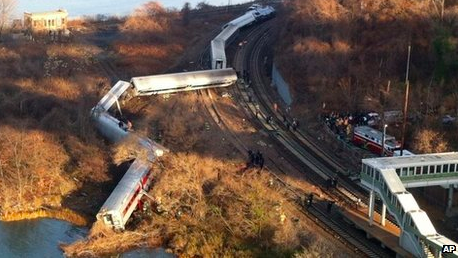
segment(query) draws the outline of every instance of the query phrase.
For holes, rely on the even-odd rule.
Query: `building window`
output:
[[[421,171],[422,167],[419,167],[419,166],[415,168],[415,172],[416,170],[415,174],[417,175],[421,175]]]
[[[47,21],[45,19],[44,21],[44,25],[46,28],[47,24]]]
[[[443,167],[443,171],[444,173],[448,173],[449,172],[448,168],[449,170],[449,165],[448,164],[444,164]]]
[[[397,168],[396,171],[396,173],[399,177],[400,175],[401,169]]]
[[[33,21],[33,27],[37,27],[37,21]]]
[[[442,166],[441,165],[437,165],[436,168],[436,173],[441,173],[441,168]]]
[[[422,173],[424,175],[428,174],[428,166],[423,166]]]
[[[55,26],[55,20],[52,20],[52,26]]]
[[[434,174],[435,172],[435,166],[429,166],[429,174]]]
[[[450,164],[450,172],[455,172],[455,164]]]
[[[405,166],[403,169],[402,167],[402,172],[401,176],[407,176],[408,170],[407,166],[406,168]]]
[[[409,167],[409,174],[407,175],[412,176],[414,175],[414,173],[415,167]]]

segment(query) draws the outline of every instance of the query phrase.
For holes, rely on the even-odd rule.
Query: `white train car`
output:
[[[256,18],[254,14],[257,11],[255,10],[252,10],[248,11],[243,15],[231,21],[223,26],[222,29],[224,29],[230,25],[234,25],[238,27],[238,28],[242,28],[242,27],[251,25],[252,24],[256,21]]]
[[[274,8],[270,6],[265,6],[267,7],[260,7],[254,10],[256,11],[254,14],[255,17],[258,22],[261,21],[269,19],[275,16],[276,13]]]
[[[234,25],[229,25],[216,36],[214,40],[219,40],[224,42],[224,48],[225,48],[232,43],[234,39],[238,36],[239,27]]]
[[[132,78],[131,82],[135,96],[161,94],[193,90],[218,87],[226,87],[231,85],[237,81],[237,73],[231,68],[226,69],[208,70],[188,72],[183,73],[167,74],[138,77]]]
[[[229,25],[219,34],[211,42],[211,51],[212,69],[225,69],[227,66],[227,59],[225,53],[225,49],[238,35],[238,27],[234,25]]]
[[[211,41],[211,67],[213,70],[216,69],[225,69],[227,66],[227,61],[225,53],[225,47],[224,41],[214,39],[214,40]]]
[[[211,65],[212,69],[223,69],[227,67],[227,60],[225,52],[225,48],[229,45],[238,34],[239,30],[244,27],[248,26],[254,23],[263,21],[269,19],[275,15],[275,9],[270,6],[262,7],[258,4],[253,4],[248,10],[245,14],[229,22],[222,27],[222,31],[215,39],[211,41]]]
[[[104,224],[111,227],[116,230],[124,230],[127,222],[133,212],[137,207],[140,199],[142,196],[144,191],[148,191],[150,188],[153,180],[151,168],[153,164],[149,161],[141,159],[136,159],[129,168],[121,180],[101,208],[97,215],[97,219],[104,222]]]

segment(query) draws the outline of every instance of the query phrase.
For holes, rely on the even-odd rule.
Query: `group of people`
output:
[[[327,114],[323,115],[323,118],[327,126],[340,137],[343,138],[351,134],[352,127],[366,125],[368,125],[370,119],[365,112],[354,112],[356,113],[345,112],[341,113],[337,112],[332,112]]]
[[[258,149],[255,154],[252,150],[248,150],[248,154],[249,160],[247,164],[247,168],[254,166],[254,167],[258,167],[262,169],[264,165],[264,158],[262,154]]]
[[[125,131],[131,131],[132,129],[132,123],[124,117],[120,117],[122,118],[119,118],[118,126]]]

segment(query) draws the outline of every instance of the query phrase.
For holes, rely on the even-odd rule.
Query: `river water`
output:
[[[62,257],[62,252],[59,247],[59,243],[71,243],[86,236],[88,229],[86,228],[76,227],[67,222],[58,220],[48,219],[35,219],[33,220],[26,220],[14,222],[0,222],[0,257]]]
[[[87,235],[89,229],[82,227],[77,227],[65,221],[50,219],[35,219],[33,220],[26,220],[14,222],[0,222],[0,258],[13,258],[17,257],[38,258],[46,258],[63,257],[63,253],[59,247],[59,243],[70,243],[83,238]],[[172,258],[174,256],[165,252],[161,247],[157,249],[140,249],[121,254],[116,257],[135,258],[153,257],[156,258]]]

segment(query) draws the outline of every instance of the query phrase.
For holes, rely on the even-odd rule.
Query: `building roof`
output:
[[[453,163],[458,163],[458,152],[449,152],[445,153],[421,154],[410,156],[389,157],[377,158],[363,159],[362,162],[367,165],[381,169],[393,169],[412,166],[416,166],[431,165]]]
[[[33,12],[35,13],[28,12],[24,12],[24,14],[29,15],[34,18],[44,17],[51,16],[60,16],[65,15],[63,16],[68,16],[68,12],[64,9],[60,9],[55,11],[41,12]]]

